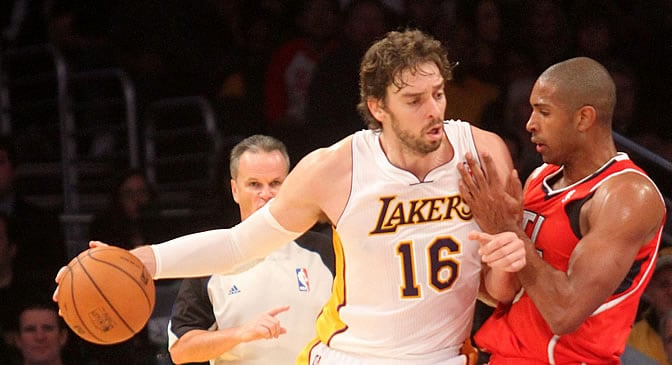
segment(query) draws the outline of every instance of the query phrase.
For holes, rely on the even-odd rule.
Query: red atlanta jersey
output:
[[[498,308],[476,335],[476,343],[486,351],[492,353],[491,364],[618,364],[635,317],[641,295],[652,274],[662,231],[662,221],[657,236],[640,249],[626,277],[618,288],[574,333],[561,336],[554,335],[528,295],[523,293],[519,300],[510,306]],[[562,176],[563,168],[552,165],[542,165],[530,179],[525,195],[523,224],[525,231],[535,244],[537,251],[544,260],[558,270],[567,272],[570,257],[581,236],[579,225],[579,213],[582,205],[592,197],[595,190],[609,178],[625,173],[646,174],[623,153],[619,153],[594,173],[570,186],[555,190],[551,187],[556,179]]]

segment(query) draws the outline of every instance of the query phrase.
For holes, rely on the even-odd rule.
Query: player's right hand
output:
[[[480,246],[478,251],[483,262],[492,268],[500,269],[506,272],[516,272],[521,270],[526,264],[526,254],[524,241],[517,236],[514,232],[504,232],[493,235],[483,232],[473,231],[469,233],[468,238],[479,242]]]

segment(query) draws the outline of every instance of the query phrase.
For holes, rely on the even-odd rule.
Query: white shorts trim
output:
[[[386,358],[373,358],[344,352],[333,349],[322,343],[320,343],[310,350],[309,365],[440,365],[467,365],[467,357],[464,355],[458,355],[448,359],[444,356],[438,356],[425,359],[420,359],[416,358],[407,360]]]

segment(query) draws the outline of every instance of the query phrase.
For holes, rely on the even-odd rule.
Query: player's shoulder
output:
[[[612,173],[601,185],[598,189],[611,194],[617,194],[623,196],[631,196],[646,200],[662,200],[662,196],[655,182],[642,171],[635,169],[625,169],[616,173]]]
[[[339,141],[328,147],[319,148],[306,155],[297,165],[295,169],[299,169],[303,173],[312,173],[321,176],[330,176],[334,175],[338,176],[346,170],[350,169],[352,165],[352,135]]]
[[[472,124],[470,126],[474,140],[478,149],[488,148],[493,143],[500,145],[505,145],[503,139],[497,134],[493,132],[479,127]]]
[[[640,171],[635,169],[626,169],[612,173],[596,188],[593,198],[597,203],[592,205],[596,207],[596,212],[620,212],[620,216],[626,219],[634,219],[640,221],[646,220],[653,226],[657,226],[661,221],[666,209],[664,199],[661,193],[654,182],[647,175]]]
[[[471,125],[471,130],[475,146],[479,153],[486,152],[498,163],[502,164],[507,167],[514,167],[510,156],[510,152],[508,147],[501,136],[491,131],[486,130],[477,126]]]

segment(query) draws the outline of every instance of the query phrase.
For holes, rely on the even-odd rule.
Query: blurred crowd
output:
[[[260,132],[277,135],[290,145],[296,158],[319,146],[327,145],[363,126],[355,109],[358,92],[358,62],[367,45],[387,31],[410,26],[428,31],[445,43],[458,66],[454,80],[447,85],[449,103],[446,117],[463,119],[509,136],[515,154],[525,161],[529,145],[524,126],[528,114],[527,97],[532,82],[544,68],[562,59],[584,54],[606,64],[618,83],[619,101],[614,129],[669,159],[672,154],[672,124],[669,120],[672,90],[672,0],[652,0],[645,4],[630,1],[534,0],[315,0],[311,1],[173,0],[110,1],[56,0],[15,0],[2,2],[2,48],[50,42],[64,52],[72,69],[118,66],[131,74],[138,93],[140,107],[163,96],[204,95],[219,108],[222,133],[244,135]]]
[[[62,51],[72,71],[116,67],[128,72],[135,86],[139,110],[160,98],[197,95],[207,98],[216,108],[221,134],[243,137],[258,133],[273,135],[287,144],[293,162],[314,148],[329,145],[365,126],[355,108],[359,99],[358,70],[361,57],[370,44],[389,30],[411,27],[420,28],[444,42],[455,65],[454,79],[446,85],[448,105],[445,118],[465,120],[501,135],[508,144],[523,180],[540,161],[524,127],[530,113],[529,94],[536,77],[551,64],[575,56],[588,56],[607,66],[617,84],[618,99],[613,130],[670,161],[672,152],[672,0],[627,1],[621,0],[244,0],[7,0],[0,2],[1,51],[48,43]],[[18,335],[18,304],[6,299],[18,295],[31,299],[34,292],[51,293],[53,273],[66,262],[66,251],[57,216],[38,211],[12,192],[14,153],[3,141],[0,145],[0,309],[0,333],[15,335],[0,342],[14,344]],[[157,236],[138,222],[137,206],[148,205],[157,197],[141,170],[124,173],[111,194],[110,207],[97,214],[90,228],[98,239],[129,248]],[[66,363],[113,364],[121,352],[96,355],[96,348],[66,353]],[[672,191],[668,173],[642,161],[665,195]],[[129,355],[142,348],[154,350],[145,333],[122,351]],[[135,357],[139,363],[154,363],[154,353]],[[664,314],[646,316],[653,325]],[[235,221],[237,217],[226,217],[222,220]]]

